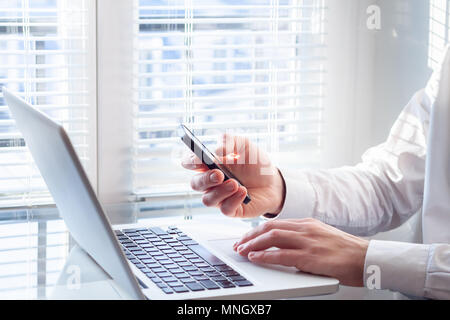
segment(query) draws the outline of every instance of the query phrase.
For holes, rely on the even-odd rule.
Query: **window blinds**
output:
[[[90,163],[89,111],[88,64],[88,25],[86,0],[0,0],[0,87],[4,86],[19,94],[41,110],[64,125],[83,163],[89,173]],[[25,143],[10,116],[2,94],[0,92],[0,207],[30,205],[53,202],[41,177],[26,148]]]
[[[449,42],[450,32],[450,0],[430,0],[430,23],[429,46],[429,67],[434,70],[438,67],[440,62],[443,58],[443,54],[445,47]]]
[[[180,0],[158,1],[136,0],[135,75],[135,131],[133,171],[134,194],[141,198],[158,195],[189,192],[189,173],[181,168],[175,155],[181,146],[176,130],[179,123],[186,122],[205,143],[212,143],[221,131],[247,136],[271,153],[278,165],[293,163],[298,167],[320,156],[322,127],[323,98],[325,94],[326,76],[326,4],[324,0],[224,0],[220,1]]]

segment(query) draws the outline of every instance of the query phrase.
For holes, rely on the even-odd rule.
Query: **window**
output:
[[[138,199],[176,192],[185,193],[189,191],[189,173],[182,169],[177,158],[177,148],[185,149],[180,143],[176,129],[180,122],[188,123],[197,135],[207,144],[211,144],[220,132],[228,132],[246,135],[270,152],[279,164],[288,165],[290,160],[298,162],[300,151],[305,164],[312,164],[320,154],[321,146],[323,99],[326,85],[326,32],[326,9],[324,0],[286,0],[198,1],[186,0],[162,1],[138,0],[135,16],[136,30],[135,46],[137,50],[135,58],[135,137],[133,159],[133,191]]]
[[[88,172],[92,177],[95,164],[93,137],[95,131],[91,128],[94,122],[95,106],[92,99],[95,95],[95,88],[92,84],[90,63],[92,56],[90,49],[90,1],[86,0],[75,1],[67,0],[0,0],[0,87],[4,86],[16,92],[44,112],[64,125],[80,157]],[[53,202],[44,182],[35,166],[22,138],[10,116],[2,94],[0,92],[0,207],[34,205]]]
[[[450,21],[450,0],[430,0],[430,25],[429,48],[429,67],[435,70],[442,58],[442,53],[445,46],[449,43]]]

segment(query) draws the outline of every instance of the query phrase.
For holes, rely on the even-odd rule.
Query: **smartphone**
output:
[[[186,126],[182,124],[181,127],[184,133],[181,139],[192,152],[211,170],[217,169],[221,171],[224,175],[224,181],[231,179],[235,180],[242,186],[244,186],[220,161],[214,154],[207,149],[204,145]],[[244,204],[248,204],[251,200],[250,196],[247,193],[247,195],[243,202]]]

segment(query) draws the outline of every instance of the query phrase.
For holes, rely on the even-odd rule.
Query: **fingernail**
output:
[[[255,257],[257,255],[253,252],[251,252],[248,254],[248,258],[251,259]]]
[[[231,191],[233,191],[235,188],[235,184],[232,182],[228,183],[226,186],[226,190]]]
[[[219,175],[215,172],[211,174],[210,177],[210,181],[214,183],[218,183],[220,178],[219,179]]]
[[[245,246],[244,245],[240,245],[237,249],[238,252],[242,252],[245,248]]]

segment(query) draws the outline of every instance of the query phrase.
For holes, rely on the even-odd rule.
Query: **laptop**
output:
[[[202,231],[194,228],[189,232],[175,226],[141,225],[126,228],[112,227],[92,187],[67,134],[63,127],[16,95],[3,88],[3,95],[14,119],[53,197],[61,216],[74,239],[112,279],[115,285],[131,299],[272,299],[319,295],[333,293],[338,290],[338,280],[301,273],[294,268],[253,264],[233,251],[232,245],[236,238],[211,241]]]

